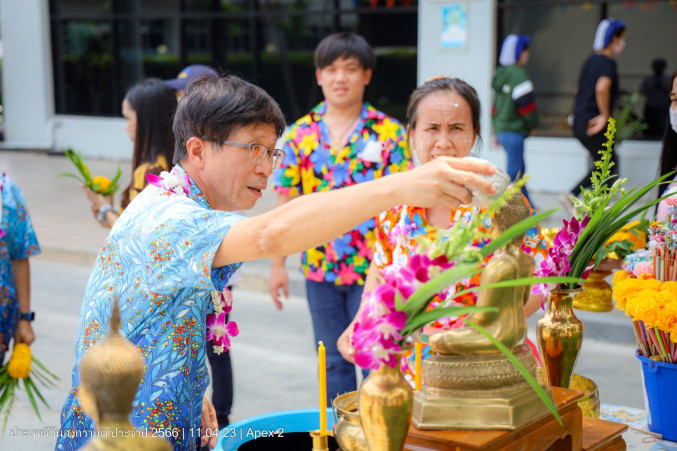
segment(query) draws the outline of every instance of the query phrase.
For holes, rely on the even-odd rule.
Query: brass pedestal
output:
[[[462,429],[485,430],[515,430],[545,415],[549,412],[535,392],[508,359],[501,354],[489,354],[487,355],[461,356],[436,355],[424,360],[422,371],[424,386],[415,393],[412,421],[415,427],[421,430],[455,430]],[[528,345],[523,345],[515,355],[518,360],[536,377],[536,361]],[[552,397],[551,391],[539,380],[544,389]]]

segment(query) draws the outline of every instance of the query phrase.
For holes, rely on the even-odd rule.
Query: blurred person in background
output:
[[[597,28],[593,44],[594,53],[587,58],[582,67],[579,77],[575,100],[573,129],[575,136],[588,152],[592,161],[596,161],[599,157],[598,152],[603,149],[603,145],[606,141],[605,134],[608,121],[619,92],[619,87],[616,62],[614,58],[624,50],[626,42],[626,29],[624,21],[608,18],[601,21]],[[591,184],[590,179],[595,166],[590,164],[586,173],[576,185],[571,189],[571,195],[576,196],[580,195],[582,188],[589,188]],[[560,194],[560,200],[571,213],[573,205],[568,196]],[[612,168],[613,173],[618,173],[618,162],[615,150],[612,154],[612,160],[615,164]]]
[[[14,345],[21,343],[31,345],[36,338],[31,324],[35,316],[31,309],[29,257],[37,255],[41,252],[23,196],[17,185],[4,173],[0,173],[0,367],[9,349],[10,340],[14,339]]]
[[[653,59],[651,66],[653,74],[644,78],[640,86],[640,93],[645,97],[644,114],[643,120],[647,123],[648,127],[644,132],[644,136],[650,138],[658,138],[662,137],[665,130],[665,120],[670,102],[669,98],[670,90],[670,81],[667,75],[665,74],[666,62],[663,58]]]
[[[492,108],[492,122],[497,141],[505,150],[507,154],[507,172],[513,182],[525,172],[524,149],[525,138],[533,133],[534,128],[538,125],[538,116],[534,96],[534,87],[524,67],[528,63],[530,39],[528,36],[512,34],[507,36],[503,42],[499,59],[499,66],[492,81],[492,87],[494,95],[494,102]],[[521,190],[531,204],[532,203],[525,185]]]
[[[670,85],[671,89],[669,96],[669,102],[668,117],[662,143],[662,147],[659,165],[659,177],[677,169],[677,71],[672,74]],[[657,208],[657,221],[665,221],[667,217],[667,201],[660,202]],[[677,192],[677,182],[674,181],[676,177],[663,193],[663,195],[673,192]]]
[[[316,79],[326,99],[289,127],[283,148],[285,155],[281,167],[273,173],[274,190],[278,192],[277,206],[281,206],[295,198],[318,192],[340,189],[412,168],[407,148],[405,129],[398,121],[379,111],[364,100],[365,87],[370,83],[376,60],[373,50],[363,37],[345,31],[327,36],[318,45],[315,51]],[[338,238],[301,253],[301,264],[306,283],[306,292],[313,325],[315,341],[322,341],[326,348],[328,406],[335,395],[356,390],[357,384],[355,365],[343,359],[336,346],[337,339],[351,321],[359,306],[368,269],[372,255],[371,250],[375,237],[375,218],[371,218]],[[280,291],[288,298],[288,277],[284,265],[285,257],[273,258],[269,290],[277,308],[282,309]]]
[[[177,103],[174,90],[160,79],[149,78],[133,86],[127,93],[122,104],[123,115],[127,121],[126,130],[134,144],[132,163],[132,179],[130,185],[122,192],[120,208],[115,209],[113,196],[99,194],[82,185],[82,189],[90,203],[94,216],[103,227],[111,228],[122,212],[129,204],[148,184],[146,174],[158,175],[163,171],[169,170],[173,157],[174,136],[172,130],[172,119]]]
[[[216,411],[219,427],[224,427],[230,424],[229,416],[231,412],[234,397],[232,364],[229,352],[215,353],[212,347],[207,346],[207,356],[212,372],[212,403]],[[166,84],[176,91],[177,101],[182,98],[188,85],[195,80],[207,77],[218,78],[219,76],[216,70],[204,65],[191,65],[184,68],[175,79],[165,80]],[[242,277],[242,269],[238,268],[229,280],[227,288],[232,291]],[[230,321],[230,315],[226,313],[225,322]]]

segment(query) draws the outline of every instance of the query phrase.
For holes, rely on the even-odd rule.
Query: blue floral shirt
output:
[[[175,450],[194,450],[198,439],[203,395],[209,381],[205,360],[206,315],[212,312],[211,291],[223,289],[240,263],[216,269],[211,268],[215,254],[230,227],[243,217],[235,213],[213,210],[193,180],[189,196],[181,196],[150,185],[135,198],[118,219],[99,253],[84,296],[75,347],[75,364],[72,374],[72,388],[62,409],[60,437],[57,442],[56,450],[71,450],[80,448],[93,434],[94,425],[78,404],[79,363],[87,349],[104,338],[109,327],[109,319],[114,297],[119,298],[121,318],[120,332],[143,352],[146,370],[135,399],[130,420],[136,428],[169,437]]]
[[[12,265],[12,260],[23,259],[40,253],[40,249],[33,229],[31,220],[22,194],[17,185],[8,177],[4,173],[0,173],[0,305],[0,365],[4,359],[4,355],[16,329],[19,313],[19,306],[16,295]]]

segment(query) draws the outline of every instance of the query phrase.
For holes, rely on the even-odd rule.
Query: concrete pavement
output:
[[[100,227],[90,213],[88,205],[74,180],[56,176],[62,172],[73,172],[73,167],[66,158],[37,152],[0,151],[0,169],[14,179],[24,193],[44,255],[31,259],[33,308],[38,312],[35,324],[37,340],[33,347],[36,356],[61,377],[58,387],[43,391],[53,410],[44,411],[42,422],[35,419],[25,398],[21,399],[9,422],[5,437],[0,440],[0,449],[52,449],[54,441],[49,428],[57,428],[60,408],[70,387],[75,329],[85,287],[95,256],[109,231]],[[234,341],[232,353],[235,376],[235,397],[232,421],[271,411],[315,406],[317,383],[315,379],[315,347],[301,278],[298,274],[298,255],[286,259],[292,281],[290,298],[282,312],[275,311],[267,291],[269,261],[245,263],[243,279],[235,295],[233,318],[239,323],[241,334]],[[630,321],[619,312],[596,314],[581,312],[587,334],[576,371],[597,381],[603,402],[643,408],[640,368],[635,358]],[[122,187],[129,181],[129,161],[88,161],[93,174],[112,176],[119,165],[123,168]],[[533,193],[534,201],[541,210],[557,206],[556,194],[552,193]],[[19,438],[11,436],[12,427],[35,431],[41,428],[46,437]],[[250,215],[269,210],[274,204],[274,194],[268,191]],[[559,211],[546,225],[557,225],[564,215]]]

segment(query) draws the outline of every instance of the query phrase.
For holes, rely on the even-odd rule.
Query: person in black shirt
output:
[[[658,139],[662,136],[665,129],[665,121],[670,103],[669,98],[670,89],[669,82],[669,77],[664,73],[666,66],[666,62],[664,58],[653,59],[651,66],[654,75],[645,76],[640,86],[640,92],[645,98],[644,115],[643,119],[647,123],[648,127],[644,132],[644,136],[649,138]]]
[[[616,64],[613,57],[621,53],[625,46],[626,31],[624,22],[609,18],[603,20],[599,25],[596,32],[593,48],[595,52],[585,61],[580,72],[574,110],[574,123],[573,127],[575,136],[588,151],[593,160],[598,160],[598,152],[603,149],[604,135],[613,105],[618,95],[618,80]],[[580,195],[581,187],[586,188],[591,186],[590,179],[593,167],[588,172],[573,189],[571,193],[575,196]],[[618,171],[617,159],[614,152],[612,158],[615,164],[611,171]]]

